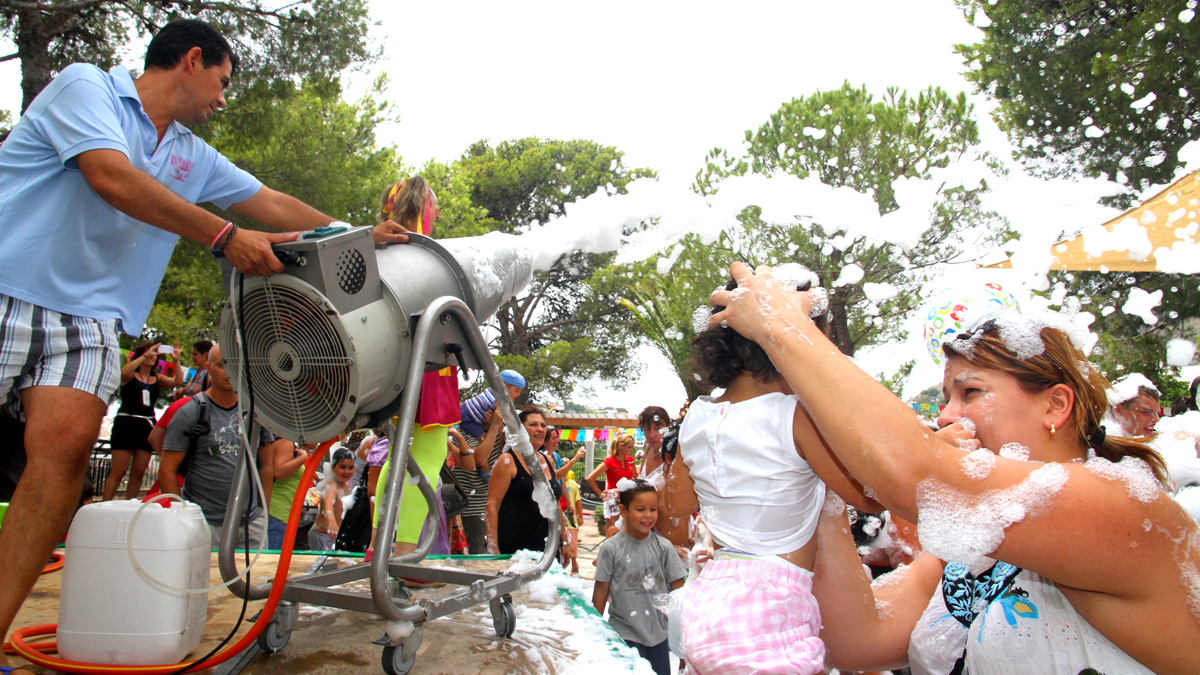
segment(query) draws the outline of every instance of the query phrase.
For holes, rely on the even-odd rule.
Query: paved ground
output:
[[[556,664],[569,663],[580,655],[566,644],[569,634],[546,623],[536,611],[523,620],[519,609],[516,635],[510,640],[497,640],[487,604],[427,623],[413,675],[444,673],[547,673],[557,675]],[[347,673],[380,672],[381,647],[369,643],[382,634],[382,622],[376,617],[344,611],[304,606],[289,643],[279,654],[258,656],[243,673]],[[15,621],[13,628],[57,622],[60,573],[43,575]],[[227,592],[210,593],[210,608],[205,637],[195,655],[207,653],[234,627],[242,602]],[[594,573],[595,547],[602,541],[589,514],[581,530],[580,571],[586,585],[584,594],[590,602],[590,586]],[[429,564],[492,572],[507,569],[509,561],[457,561],[437,560]],[[278,560],[275,556],[264,556],[252,575],[256,584],[273,577]],[[291,575],[302,574],[314,559],[309,557],[294,557],[289,570]],[[544,610],[548,605],[532,602],[523,591],[513,594],[515,605]],[[210,583],[220,582],[214,555]],[[252,602],[246,616],[255,614],[264,602]],[[446,590],[417,591],[420,597],[446,592]],[[13,656],[10,665],[24,663]],[[239,635],[250,627],[244,622]]]

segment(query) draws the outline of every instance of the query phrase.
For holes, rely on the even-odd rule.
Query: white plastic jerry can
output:
[[[207,593],[166,592],[150,585],[137,574],[126,551],[129,525],[141,504],[138,500],[93,503],[80,509],[74,517],[68,535],[61,587],[57,635],[58,653],[67,660],[101,664],[154,665],[178,663],[201,643],[207,616]],[[132,534],[134,552],[140,567],[154,579],[170,587],[200,589],[209,586],[210,554],[210,532],[200,507],[189,502],[173,502],[171,508],[163,508],[162,502],[145,507]]]

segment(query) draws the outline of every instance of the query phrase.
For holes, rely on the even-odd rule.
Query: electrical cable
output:
[[[49,624],[15,630],[3,648],[6,653],[16,653],[32,663],[70,673],[93,673],[100,672],[139,675],[180,675],[213,667],[239,653],[258,637],[272,619],[285,585],[304,499],[316,470],[327,451],[337,439],[333,438],[323,443],[308,461],[292,504],[276,574],[267,602],[249,631],[236,643],[224,651],[220,651],[233,637],[243,622],[248,604],[250,560],[249,553],[249,516],[254,505],[247,499],[247,512],[242,521],[247,547],[245,551],[247,586],[238,620],[230,634],[207,655],[191,662],[153,666],[116,666],[105,664],[87,664],[46,656],[43,651],[52,651],[51,643],[40,643],[34,646],[25,642],[26,637],[44,636],[57,632],[57,625]],[[235,271],[238,294],[238,310],[235,314],[235,333],[239,342],[243,378],[239,378],[245,386],[245,400],[249,401],[246,421],[241,427],[248,473],[257,482],[262,506],[266,508],[265,492],[254,462],[250,460],[248,428],[254,425],[254,402],[248,364],[248,352],[242,332],[244,287],[242,274]],[[127,550],[139,576],[156,587],[166,587],[141,570],[132,551],[132,536],[127,536]],[[265,531],[255,561],[268,545]],[[130,531],[141,512],[150,502],[141,506],[129,527]],[[161,495],[150,501],[165,498]]]
[[[144,666],[126,666],[106,664],[89,664],[69,661],[41,653],[54,650],[54,643],[42,643],[30,644],[27,640],[38,637],[55,635],[57,627],[54,623],[17,629],[10,635],[11,643],[3,645],[5,653],[17,655],[33,664],[63,672],[87,674],[114,673],[121,675],[169,675],[186,665],[186,672],[194,672],[213,667],[237,655],[256,640],[272,619],[287,580],[297,528],[303,507],[303,499],[324,453],[332,446],[336,438],[322,444],[307,463],[289,515],[285,538],[271,592],[258,619],[238,641],[204,663],[198,660],[187,663]]]
[[[136,559],[133,546],[133,537],[134,529],[144,510],[152,504],[163,499],[172,499],[183,502],[181,497],[168,493],[163,493],[148,500],[139,507],[129,524],[126,537],[126,550],[130,561],[140,578],[154,588],[169,593],[205,593],[229,587],[244,575],[249,583],[251,568],[257,563],[268,544],[266,531],[260,541],[260,545],[252,561],[248,557],[250,542],[248,523],[253,504],[247,499],[246,514],[242,520],[245,527],[245,540],[247,544],[247,565],[244,571],[226,582],[201,589],[189,589],[176,587],[163,583],[149,575]],[[242,354],[242,370],[245,374],[245,392],[239,391],[239,400],[248,400],[248,411],[247,422],[239,425],[243,442],[246,448],[252,448],[246,427],[253,424],[254,399],[252,386],[249,381],[247,350],[242,334],[243,318],[242,306],[243,292],[243,276],[239,273],[235,273],[235,281],[238,291],[238,310],[235,314],[235,333],[238,337],[240,350]],[[251,461],[247,452],[247,470],[258,493],[260,503],[266,508],[266,499],[263,481],[258,473],[256,463]]]
[[[64,562],[64,554],[60,552],[56,551],[51,554],[51,561],[43,568],[42,575],[55,572],[62,569]]]
[[[245,547],[243,550],[246,563],[246,587],[244,592],[238,618],[230,632],[222,641],[207,654],[191,665],[181,667],[169,675],[179,675],[205,664],[225,646],[234,637],[244,621],[248,605],[251,585],[249,573],[252,566],[249,557],[250,540],[249,523],[253,508],[252,501],[248,498],[246,504],[246,511],[242,518]],[[263,510],[267,508],[261,477],[257,475],[256,466],[257,462],[250,459],[251,450],[254,446],[250,444],[246,427],[254,424],[253,408],[254,404],[252,389],[246,381],[245,398],[239,390],[239,402],[247,400],[249,413],[239,425],[243,444],[248,480],[254,481],[259,489]],[[242,307],[244,279],[240,272],[235,272],[238,291],[238,311],[235,315],[235,339],[241,346],[243,371],[247,362],[244,337],[242,330]],[[261,551],[267,546],[266,531],[264,531],[259,551],[255,558],[255,563],[261,555]],[[132,549],[130,544],[129,550],[132,561]]]

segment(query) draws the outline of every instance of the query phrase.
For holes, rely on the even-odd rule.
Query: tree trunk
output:
[[[44,16],[37,10],[30,9],[16,11],[14,40],[20,57],[22,76],[21,84],[22,92],[21,115],[36,97],[50,82],[53,76],[49,49],[51,41],[43,27]]]
[[[853,356],[855,349],[850,333],[846,307],[844,303],[834,298],[834,293],[831,293],[829,314],[830,314],[831,339],[841,352],[848,356]]]

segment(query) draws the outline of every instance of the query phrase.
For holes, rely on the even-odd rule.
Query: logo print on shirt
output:
[[[170,177],[182,182],[186,181],[193,167],[194,163],[192,160],[186,159],[177,155],[171,155],[170,160],[171,169],[170,172]]]

